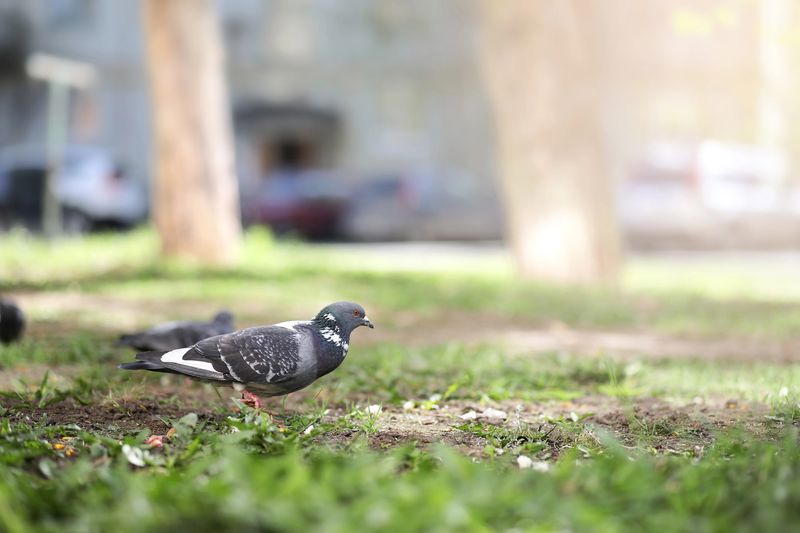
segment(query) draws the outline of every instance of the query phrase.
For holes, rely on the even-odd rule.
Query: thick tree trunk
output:
[[[209,263],[225,264],[235,260],[241,237],[237,182],[235,177],[229,105],[224,78],[224,60],[220,36],[211,0],[146,0],[144,11],[155,137],[153,169],[154,173],[153,202],[154,220],[161,237],[163,254],[197,259]]]
[[[797,124],[800,119],[800,106],[797,99],[798,87],[798,78],[795,67],[800,57],[797,41],[786,37],[797,31],[800,20],[800,7],[795,0],[762,0],[759,4],[760,24],[760,57],[761,77],[758,106],[759,115],[758,132],[758,141],[760,145],[786,158],[788,166],[777,165],[766,169],[769,178],[776,183],[782,184],[787,182],[800,166],[800,155],[796,152],[800,141],[800,129]]]
[[[527,277],[566,282],[611,281],[617,276],[621,257],[619,236],[616,222],[611,179],[603,160],[598,108],[601,89],[597,79],[598,59],[594,10],[602,7],[602,2],[582,0],[482,0],[480,18],[483,28],[481,62],[494,112],[498,146],[498,167],[504,191],[509,237],[521,274]]]

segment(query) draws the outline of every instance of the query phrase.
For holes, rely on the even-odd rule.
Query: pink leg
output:
[[[259,397],[252,393],[246,390],[242,391],[243,403],[250,406],[255,409],[260,410],[262,409],[262,405]]]
[[[159,448],[163,446],[163,442],[166,436],[162,435],[152,435],[145,440],[145,445],[149,445],[154,448]]]

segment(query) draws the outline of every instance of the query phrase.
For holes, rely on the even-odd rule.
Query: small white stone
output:
[[[464,420],[475,420],[477,417],[477,413],[473,410],[471,410],[466,413],[461,415],[460,414],[460,418]]]
[[[784,398],[788,397],[788,392],[789,394],[788,388],[785,386],[783,386],[779,391],[778,395],[780,398]]]
[[[381,406],[377,404],[373,404],[373,405],[368,406],[366,410],[368,414],[375,415],[380,414],[382,410]]]
[[[516,461],[519,468],[522,469],[527,469],[532,468],[533,464],[533,461],[528,457],[524,455],[519,455],[521,456],[518,456]]]
[[[481,417],[492,419],[496,419],[505,420],[507,417],[507,412],[491,408],[488,408],[481,413]]]
[[[403,410],[410,410],[414,409],[415,405],[415,402],[411,400],[406,400],[408,401],[404,402],[402,406]]]
[[[314,427],[313,423],[312,425],[309,425],[303,432],[304,435],[308,435],[309,434],[313,431]]]
[[[442,395],[437,393],[430,396],[429,401],[433,402],[437,402],[441,400],[442,399]]]
[[[500,456],[504,454],[505,450],[501,448],[496,448],[495,447],[494,452],[497,456]]]

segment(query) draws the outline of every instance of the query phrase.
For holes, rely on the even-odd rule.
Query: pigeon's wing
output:
[[[313,351],[309,351],[310,337],[306,321],[271,326],[251,328],[232,333],[210,337],[189,347],[165,351],[150,351],[136,354],[137,362],[120,365],[122,369],[164,371],[182,374],[201,379],[219,382],[240,382],[245,384],[282,385],[295,381],[299,374],[306,377],[314,368]]]
[[[260,384],[276,384],[293,379],[302,363],[300,351],[303,328],[297,328],[302,322],[244,329],[234,333],[212,337],[197,343],[184,358],[191,360],[196,357],[201,360],[210,362],[217,368],[225,368],[225,372],[238,382]]]

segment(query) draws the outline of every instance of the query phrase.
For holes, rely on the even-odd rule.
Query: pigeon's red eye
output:
[[[354,316],[357,317],[361,316],[361,314],[359,310],[354,310],[353,313]]]

